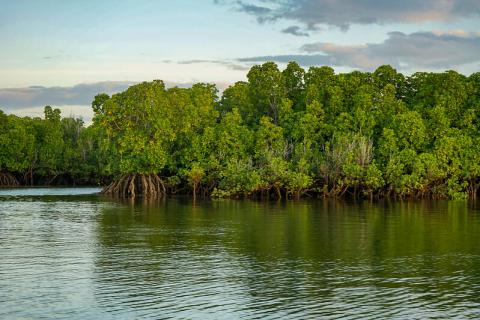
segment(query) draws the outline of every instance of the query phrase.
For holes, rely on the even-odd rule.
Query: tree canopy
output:
[[[159,80],[137,84],[111,97],[105,94],[98,94],[91,105],[95,113],[92,125],[85,127],[81,119],[61,118],[59,110],[46,106],[44,118],[22,118],[0,112],[0,170],[13,176],[24,184],[33,184],[38,177],[42,183],[102,183],[128,176],[131,189],[143,182],[133,176],[155,177],[153,188],[163,188],[165,194],[188,193],[220,197],[297,198],[304,196],[338,197],[343,196],[363,197],[438,198],[472,198],[477,195],[480,183],[480,141],[479,122],[480,100],[480,73],[465,76],[454,71],[439,73],[418,72],[406,77],[389,66],[382,66],[373,72],[355,72],[336,74],[331,67],[311,67],[306,71],[293,61],[282,71],[275,63],[269,62],[251,68],[247,75],[247,81],[237,82],[219,94],[214,85],[198,83],[189,88],[168,88]]]

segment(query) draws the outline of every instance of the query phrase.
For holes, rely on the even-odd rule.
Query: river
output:
[[[0,190],[0,319],[255,319],[332,319],[387,318],[410,319],[445,318],[480,318],[480,204],[462,201],[382,202],[315,201],[267,202],[217,200],[192,202],[189,198],[176,198],[158,201],[129,203],[114,201],[96,194],[100,190],[93,188],[70,189],[30,189]]]

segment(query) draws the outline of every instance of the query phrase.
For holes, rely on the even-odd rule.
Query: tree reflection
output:
[[[168,313],[183,310],[218,312],[227,311],[233,316],[262,314],[268,310],[279,316],[291,309],[311,316],[320,309],[329,314],[349,303],[351,308],[371,307],[371,313],[385,308],[402,308],[392,302],[394,298],[407,301],[409,296],[417,302],[437,304],[451,304],[452,308],[461,307],[458,301],[445,298],[450,294],[455,294],[463,299],[475,304],[480,302],[475,290],[480,288],[480,260],[479,256],[480,224],[476,209],[466,202],[369,202],[353,203],[337,201],[310,202],[306,201],[276,203],[244,201],[197,201],[193,206],[190,199],[169,199],[155,202],[133,202],[104,209],[100,216],[97,231],[99,246],[95,262],[95,275],[99,296],[107,306],[117,305],[119,299],[138,313],[161,307]]]

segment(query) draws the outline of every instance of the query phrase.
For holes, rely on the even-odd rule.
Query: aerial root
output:
[[[114,181],[102,191],[103,194],[121,198],[134,198],[138,196],[148,198],[156,198],[163,197],[166,193],[165,187],[159,176],[155,174],[127,174],[122,176],[117,180]]]
[[[0,187],[17,187],[20,185],[17,179],[11,174],[7,172],[0,172]]]

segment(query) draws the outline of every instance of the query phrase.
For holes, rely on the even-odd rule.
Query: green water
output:
[[[197,201],[194,205],[190,199],[170,199],[156,203],[120,203],[95,195],[96,189],[25,189],[0,191],[0,319],[161,319],[168,318],[191,319],[279,319],[332,319],[387,318],[410,319],[443,318],[480,318],[480,204],[466,202],[405,202],[355,203],[328,201],[269,203],[245,201]]]

